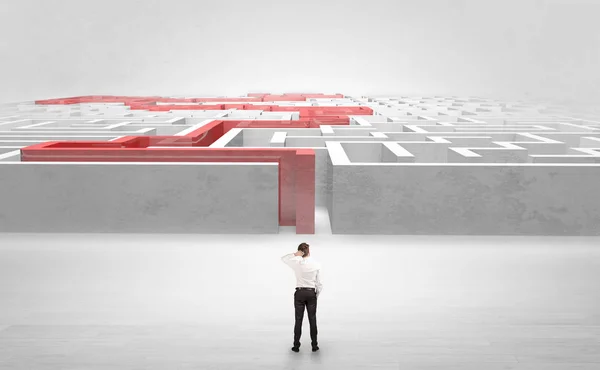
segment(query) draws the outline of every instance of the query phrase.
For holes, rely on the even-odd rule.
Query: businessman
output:
[[[298,247],[298,251],[294,253],[288,254],[282,257],[282,261],[294,270],[296,277],[296,288],[294,296],[295,315],[294,338],[292,351],[299,352],[300,342],[304,312],[306,307],[309,322],[312,349],[313,353],[319,350],[317,339],[317,324],[316,319],[317,301],[319,296],[323,289],[320,277],[320,264],[310,258],[310,251],[308,243],[301,243]]]

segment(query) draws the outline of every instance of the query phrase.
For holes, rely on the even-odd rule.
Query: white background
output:
[[[600,0],[562,0],[421,0],[417,1],[383,0],[356,1],[344,0],[285,0],[203,1],[111,0],[95,1],[73,0],[3,0],[0,7],[0,102],[90,94],[189,95],[235,95],[250,92],[339,92],[350,95],[433,94],[461,94],[520,99],[533,99],[590,105],[600,96],[600,21]]]
[[[600,280],[600,252],[598,238],[340,235],[327,234],[320,224],[316,235],[264,235],[0,234],[0,370],[219,369],[434,370],[596,370],[600,368],[600,304],[598,284]],[[317,313],[320,352],[311,353],[308,318],[304,317],[300,353],[292,353],[295,279],[293,272],[279,258],[294,251],[303,240],[311,244],[311,257],[321,262],[324,289],[319,298]]]

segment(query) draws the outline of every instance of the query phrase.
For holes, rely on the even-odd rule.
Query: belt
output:
[[[315,288],[307,287],[296,287],[296,290],[315,290]]]

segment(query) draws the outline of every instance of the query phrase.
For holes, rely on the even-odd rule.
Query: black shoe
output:
[[[295,352],[299,352],[299,347],[295,346],[290,349]]]
[[[312,352],[315,352],[319,350],[319,347],[317,346],[312,346]]]

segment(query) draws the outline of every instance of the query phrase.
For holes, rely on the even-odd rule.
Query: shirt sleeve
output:
[[[293,268],[294,266],[299,264],[300,263],[300,259],[298,259],[302,257],[295,256],[295,254],[291,253],[292,254],[287,254],[282,257],[281,256],[281,260],[289,266]]]
[[[315,285],[316,287],[317,299],[323,289],[322,279],[321,278],[321,274],[320,270],[317,270]]]

